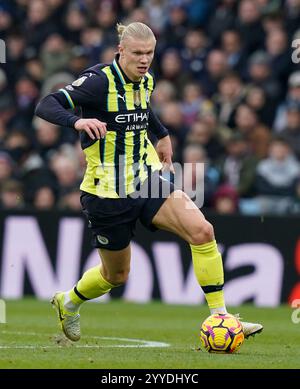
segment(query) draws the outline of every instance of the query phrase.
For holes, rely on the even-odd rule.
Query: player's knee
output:
[[[190,235],[190,239],[189,243],[194,245],[198,245],[203,244],[210,242],[214,239],[214,229],[213,227],[208,221],[204,220],[201,224],[194,229]]]
[[[127,270],[123,270],[112,274],[109,274],[107,277],[107,281],[116,286],[119,286],[125,284],[128,279],[129,271]]]

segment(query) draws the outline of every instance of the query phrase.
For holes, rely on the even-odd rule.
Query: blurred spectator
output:
[[[219,41],[225,30],[231,29],[235,25],[237,0],[221,0],[217,3],[217,7],[215,11],[212,15],[209,21],[208,26],[208,31],[209,35],[215,45]]]
[[[238,194],[236,190],[232,187],[229,185],[221,185],[216,191],[213,197],[212,204],[213,202],[213,209],[218,213],[223,215],[232,214],[236,213],[238,210]]]
[[[254,0],[255,3],[259,9],[259,10],[262,15],[267,14],[274,13],[280,10],[281,2],[281,0]]]
[[[286,106],[286,110],[287,120],[285,129],[281,132],[281,136],[287,141],[290,147],[299,159],[300,161],[300,101],[298,102],[294,101],[290,101]]]
[[[121,19],[127,18],[133,11],[138,6],[139,2],[138,0],[120,0],[120,9],[119,13],[121,17]],[[155,8],[156,3],[160,4],[160,1],[151,1],[151,3]],[[146,7],[148,5],[146,4],[145,4]],[[147,4],[148,3],[148,0],[147,0]]]
[[[41,57],[45,73],[45,77],[47,77],[58,72],[58,71],[63,70],[66,68],[70,58],[70,52],[68,46],[66,42],[62,36],[58,34],[51,34],[42,45],[41,53]]]
[[[285,128],[287,120],[287,107],[290,102],[291,101],[295,101],[296,103],[300,102],[300,71],[297,71],[292,73],[289,77],[288,82],[288,89],[286,99],[282,104],[280,104],[277,110],[274,125],[275,130],[279,132],[280,131],[281,131]]]
[[[202,146],[205,150],[209,159],[214,161],[221,157],[224,152],[224,148],[215,132],[215,127],[210,127],[208,123],[203,120],[198,120],[192,125],[187,137],[187,142],[190,144],[197,144]]]
[[[16,31],[8,36],[6,40],[7,48],[7,75],[9,79],[13,82],[18,78],[23,75],[24,71],[23,67],[25,59],[25,53],[26,39],[21,33]]]
[[[47,38],[50,35],[56,31],[55,23],[49,21],[50,13],[50,9],[48,5],[42,0],[32,0],[28,2],[27,15],[27,19],[24,26],[24,31],[26,28],[26,34],[28,47],[38,51],[43,43]]]
[[[157,82],[156,87],[152,95],[151,103],[156,113],[160,114],[163,104],[170,102],[174,100],[175,100],[176,94],[176,90],[173,84],[169,81],[165,80],[162,80]]]
[[[38,151],[40,156],[47,162],[51,158],[51,154],[53,154],[60,144],[60,128],[57,126],[40,118],[35,119],[36,141],[36,147]]]
[[[15,90],[17,109],[17,117],[14,118],[14,124],[25,128],[30,126],[34,112],[35,106],[36,106],[39,92],[36,83],[28,77],[23,77],[16,82]]]
[[[163,30],[166,24],[168,12],[167,14],[167,1],[165,0],[144,0],[143,3],[144,8],[149,17],[149,22],[155,34],[159,35]],[[132,0],[128,2],[135,3],[137,2]],[[124,4],[127,1],[123,1]]]
[[[225,53],[228,67],[232,70],[238,72],[243,76],[245,75],[246,63],[247,58],[243,46],[240,34],[237,30],[232,29],[230,30],[225,30],[221,38],[221,50]]]
[[[182,46],[183,40],[186,35],[188,29],[188,25],[187,12],[185,8],[182,4],[175,2],[173,5],[169,3],[169,9],[168,14],[167,12],[168,17],[165,29],[164,28],[164,33],[161,37],[161,41],[158,46],[159,52],[167,47],[175,47],[179,48]]]
[[[33,205],[36,209],[41,210],[47,210],[52,209],[55,207],[56,203],[56,197],[54,189],[49,186],[42,186],[36,190],[34,194],[33,203]]]
[[[201,110],[201,105],[205,103],[206,99],[203,93],[199,84],[193,83],[187,83],[184,88],[183,95],[183,101],[181,107],[183,115],[183,120],[185,125],[189,126],[194,123],[197,118],[200,108]]]
[[[104,48],[105,44],[103,40],[103,31],[99,27],[94,25],[90,25],[81,31],[80,40],[80,44],[86,51],[89,57],[89,62],[92,64],[96,63],[100,61],[100,55],[102,51]]]
[[[269,157],[263,160],[258,164],[257,169],[256,187],[257,187],[258,194],[280,196],[294,196],[295,192],[296,183],[300,176],[300,164],[295,158],[288,143],[283,138],[276,138],[271,141],[269,152]]]
[[[0,151],[0,187],[2,183],[13,175],[14,162],[11,157],[10,154],[4,151]]]
[[[80,191],[77,186],[67,190],[61,198],[59,205],[59,208],[64,210],[75,211],[80,211],[82,207],[81,208],[80,197]]]
[[[250,213],[277,214],[285,214],[293,209],[294,199],[296,195],[296,190],[300,175],[300,166],[293,154],[288,144],[281,138],[274,138],[270,146],[269,157],[260,162],[257,167],[256,181],[257,195],[254,199],[247,202],[242,203],[242,212],[246,213]]]
[[[24,131],[15,129],[9,133],[6,138],[4,145],[5,149],[9,152],[10,155],[18,167],[20,169],[28,157],[30,153],[31,147],[31,142],[28,136]]]
[[[75,186],[79,184],[78,169],[78,161],[75,159],[76,155],[73,149],[61,149],[61,150],[52,155],[50,162],[50,166],[52,170],[56,175],[59,187],[60,195],[62,195]]]
[[[271,128],[274,118],[275,114],[275,106],[268,101],[266,95],[265,91],[260,87],[256,86],[252,86],[248,88],[246,97],[245,101],[247,105],[255,111],[258,117],[261,122]]]
[[[291,54],[291,49],[288,42],[288,37],[286,31],[282,29],[275,29],[268,33],[265,42],[266,52],[269,53],[272,72],[272,77],[279,81],[281,84],[281,88],[285,87],[288,77],[288,76],[292,69]]]
[[[214,8],[214,1],[208,0],[189,0],[187,3],[187,8],[188,18],[189,22],[192,26],[199,27],[203,26],[206,22]]]
[[[7,30],[8,32],[11,28],[13,24],[13,17],[11,8],[7,5],[5,4],[0,4],[0,37],[1,39],[5,39],[7,36]]]
[[[218,88],[218,84],[223,77],[224,77],[227,72],[229,68],[227,62],[226,56],[224,52],[220,50],[212,50],[208,55],[206,63],[206,70],[200,78],[200,81],[203,86],[204,92],[208,97],[210,97],[217,92]]]
[[[43,97],[46,95],[56,91],[61,88],[68,84],[71,84],[75,79],[75,77],[71,74],[67,72],[59,72],[51,76],[46,79],[42,86],[41,93],[41,97]]]
[[[264,31],[261,22],[261,12],[255,1],[251,0],[240,0],[238,7],[238,16],[236,24],[236,27],[240,33],[243,43],[245,50],[249,54],[263,47]]]
[[[136,22],[140,22],[148,25],[149,23],[148,15],[145,9],[141,7],[139,7],[134,9],[126,20],[126,23]]]
[[[117,44],[117,37],[115,31],[115,26],[117,22],[117,16],[116,11],[112,2],[107,1],[96,2],[97,6],[95,16],[97,24],[102,28],[103,32],[103,38],[107,45],[111,46]]]
[[[264,28],[265,33],[269,35],[270,34],[274,31],[276,30],[285,28],[284,18],[283,14],[279,12],[274,12],[276,13],[271,13],[263,15],[262,20],[263,30]]]
[[[227,73],[220,81],[218,85],[218,93],[213,96],[213,99],[218,117],[219,123],[232,128],[235,127],[235,121],[234,119],[236,110],[239,105],[242,101],[245,95],[245,89],[241,80],[239,76],[235,73]]]
[[[254,110],[244,104],[239,106],[237,110],[235,119],[237,127],[236,130],[242,134],[246,139],[250,147],[251,152],[253,153],[256,158],[265,158],[268,153],[269,144],[271,139],[271,134],[269,128],[259,122],[258,117]]]
[[[11,179],[8,180],[2,183],[0,191],[0,204],[1,208],[10,209],[19,209],[24,207],[23,196],[22,186],[21,183],[15,180]]]
[[[263,51],[258,51],[253,53],[249,59],[249,68],[250,84],[261,87],[265,92],[271,104],[277,104],[280,97],[282,97],[282,92],[280,84],[272,75],[271,58],[269,54]]]
[[[82,46],[74,46],[71,51],[71,56],[68,63],[68,68],[72,74],[76,77],[78,77],[82,71],[88,67],[89,65],[89,55],[88,50],[87,50]]]
[[[173,101],[175,102],[170,102],[165,104],[162,109],[161,114],[161,118],[162,122],[169,130],[171,137],[175,137],[179,143],[179,144],[183,144],[187,133],[188,129],[184,124],[184,118],[180,108],[180,103]]]
[[[288,29],[290,36],[299,28],[300,24],[300,1],[298,0],[287,0],[284,2],[284,6],[286,10],[286,25]]]
[[[193,144],[188,144],[183,151],[183,175],[184,191],[193,198],[195,196],[195,192],[201,190],[204,197],[204,206],[209,206],[214,192],[216,189],[219,182],[219,175],[217,170],[209,164],[205,150],[201,145]]]
[[[201,74],[204,70],[204,64],[208,51],[208,40],[206,34],[201,30],[189,30],[186,35],[184,39],[184,47],[181,51],[181,57],[183,60],[183,66],[185,70],[194,78],[201,78]]]
[[[25,63],[25,71],[32,80],[38,85],[42,82],[45,76],[44,72],[44,68],[42,62],[39,58],[40,57],[32,57],[28,59],[27,59]]]
[[[214,105],[211,101],[206,101],[201,107],[199,115],[199,119],[207,126],[208,126],[210,132],[216,134],[216,135],[222,144],[224,144],[232,134],[232,129],[221,124],[218,120]]]
[[[224,157],[220,158],[217,164],[220,172],[222,182],[234,189],[237,194],[241,197],[248,197],[254,195],[254,188],[257,160],[251,153],[249,149],[249,146],[245,138],[242,134],[236,133],[226,142],[226,149],[227,153]]]
[[[9,88],[8,81],[5,72],[0,68],[0,141],[4,139],[6,133],[6,129],[9,125],[10,121],[15,113],[14,101],[13,96]]]
[[[68,8],[65,20],[65,32],[64,36],[66,37],[68,41],[70,41],[76,45],[80,44],[80,35],[82,31],[86,27],[87,23],[87,20],[86,13],[83,7],[80,7],[78,3],[76,4],[75,2]]]
[[[188,74],[183,71],[183,66],[182,61],[177,50],[170,49],[163,54],[161,62],[161,75],[160,79],[162,78],[172,83],[176,89],[178,97],[181,97],[184,88],[187,82],[191,81],[193,79]]]
[[[100,59],[99,57],[101,63],[109,64],[110,63],[113,61],[116,54],[116,50],[115,47],[111,46],[107,47],[101,52]]]

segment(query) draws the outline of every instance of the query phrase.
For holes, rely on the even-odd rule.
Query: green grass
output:
[[[265,328],[262,334],[245,341],[238,354],[229,355],[217,355],[195,350],[199,347],[198,333],[200,324],[208,314],[207,307],[163,305],[157,302],[144,305],[133,304],[120,301],[114,301],[107,304],[87,304],[81,309],[82,335],[80,342],[73,344],[61,341],[60,332],[57,327],[56,316],[49,303],[28,299],[18,301],[7,301],[7,324],[0,324],[0,368],[22,368],[95,368],[99,369],[110,368],[142,368],[146,369],[157,368],[161,369],[182,368],[198,369],[267,368],[300,368],[300,350],[299,345],[300,335],[300,324],[293,324],[291,320],[291,311],[290,307],[270,308],[256,308],[252,306],[244,306],[232,309],[232,313],[239,312],[245,320],[262,322]],[[112,339],[117,337],[170,343],[169,347],[148,348],[118,347],[120,344],[124,346],[138,344],[128,340]]]

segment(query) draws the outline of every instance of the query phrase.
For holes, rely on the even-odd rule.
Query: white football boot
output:
[[[234,315],[240,322],[242,326],[243,330],[244,336],[246,339],[250,337],[250,336],[254,336],[257,334],[261,333],[263,329],[263,325],[262,325],[259,323],[253,323],[241,321],[239,314],[235,314],[237,315]]]

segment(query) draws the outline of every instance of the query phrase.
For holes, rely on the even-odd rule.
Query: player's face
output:
[[[144,40],[138,40],[130,37],[125,40],[119,45],[120,60],[120,64],[123,70],[128,77],[133,81],[137,81],[141,79],[148,71],[153,59],[154,55],[155,45],[156,43],[154,39]]]

